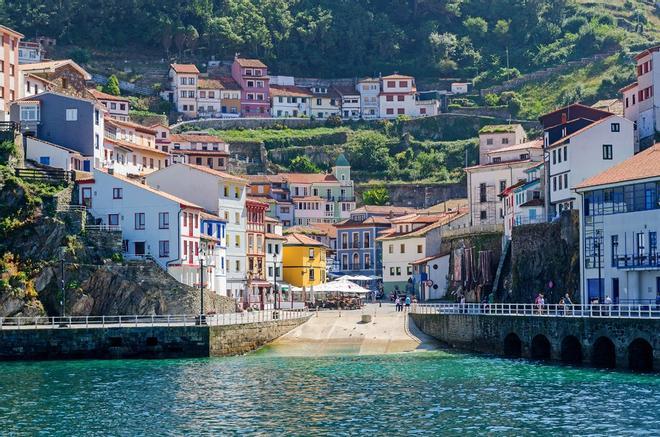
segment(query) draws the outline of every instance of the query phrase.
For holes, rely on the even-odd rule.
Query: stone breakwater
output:
[[[99,359],[156,358],[186,358],[235,355],[246,353],[256,349],[275,339],[308,320],[308,317],[296,319],[218,326],[138,326],[75,328],[4,329],[0,330],[0,360]]]
[[[421,331],[452,347],[479,352],[511,357],[520,357],[576,364],[583,364],[605,368],[616,368],[648,371],[660,369],[660,319],[554,317],[453,314],[411,314],[410,316]]]

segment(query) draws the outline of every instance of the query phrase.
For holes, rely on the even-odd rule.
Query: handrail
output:
[[[44,317],[40,316],[32,317],[0,317],[0,330],[15,329],[74,329],[120,327],[180,327],[205,325],[210,326],[223,326],[253,323],[261,323],[280,320],[292,320],[306,317],[310,314],[307,308],[299,309],[283,309],[234,313],[206,314],[200,322],[200,315],[127,315],[105,316],[70,316]]]
[[[475,316],[483,315],[502,316],[562,317],[587,318],[627,318],[660,319],[660,304],[575,304],[571,305],[549,304],[544,305],[513,303],[486,303],[482,304],[474,303],[442,303],[440,304],[412,304],[411,313],[418,314],[461,314]]]

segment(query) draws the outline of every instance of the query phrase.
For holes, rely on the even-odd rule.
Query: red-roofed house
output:
[[[236,56],[232,65],[232,76],[241,88],[241,115],[245,117],[270,117],[270,112],[269,78],[267,66],[257,59],[247,59]]]
[[[580,233],[581,237],[580,254],[582,303],[588,303],[596,299],[602,304],[608,296],[613,303],[655,305],[660,297],[660,254],[658,250],[658,234],[660,227],[660,143],[655,145],[581,182],[576,188],[583,206],[580,216]]]
[[[172,95],[172,100],[178,112],[189,118],[196,118],[198,113],[197,110],[197,93],[198,81],[200,72],[194,64],[177,64],[175,63],[170,65],[169,73]]]
[[[381,91],[379,97],[379,109],[381,118],[395,118],[400,115],[404,115],[413,116],[417,115],[415,103],[416,87],[414,77],[397,74],[381,77]]]
[[[310,115],[310,101],[312,94],[308,89],[290,85],[270,85],[271,107],[271,115],[274,117],[297,117]]]
[[[119,175],[94,168],[92,180],[78,183],[79,197],[95,219],[95,224],[106,226],[108,230],[121,231],[123,254],[125,258],[140,258],[149,257],[179,281],[190,286],[199,286],[200,234],[200,215],[203,211],[202,206]]]
[[[226,171],[229,158],[229,145],[225,142],[217,137],[203,133],[170,134],[171,147],[170,152],[173,157],[173,162],[178,162],[205,166],[209,168]]]
[[[112,118],[123,121],[129,121],[129,117],[130,103],[128,99],[124,97],[111,95],[95,89],[89,89],[89,93],[101,103],[105,106],[108,111],[109,116]]]

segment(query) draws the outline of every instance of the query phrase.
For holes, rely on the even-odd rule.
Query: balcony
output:
[[[357,197],[353,196],[324,196],[326,197],[321,196],[327,201],[336,202],[355,202]]]
[[[660,256],[657,252],[649,255],[643,254],[618,254],[613,257],[613,264],[617,269],[628,270],[660,270]]]

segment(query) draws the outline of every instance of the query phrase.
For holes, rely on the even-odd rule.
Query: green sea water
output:
[[[227,358],[179,360],[71,361],[0,364],[0,435],[300,435],[507,435],[660,435],[660,376],[536,364],[528,362],[436,351],[395,355],[306,358],[275,357],[261,354]]]

